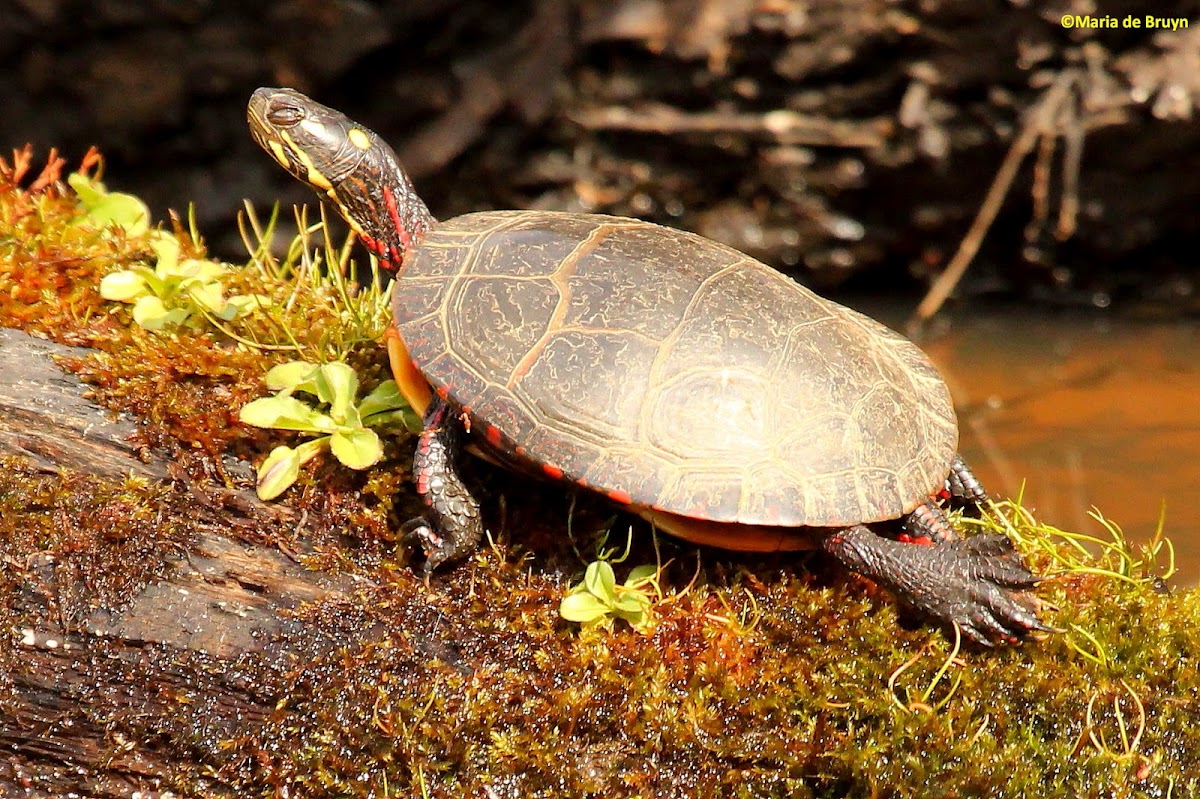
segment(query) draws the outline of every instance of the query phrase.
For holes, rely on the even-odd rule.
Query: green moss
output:
[[[1186,796],[1200,787],[1200,733],[1196,733],[1198,605],[1195,593],[1159,594],[1149,579],[1132,584],[1104,575],[1054,580],[1043,592],[1061,607],[1048,618],[1060,626],[1081,625],[1110,651],[1106,667],[1080,654],[1070,633],[1011,649],[958,651],[940,632],[901,630],[885,600],[858,585],[813,586],[785,565],[713,578],[661,606],[654,633],[575,631],[553,615],[562,579],[536,575],[487,553],[440,580],[431,599],[406,577],[362,598],[363,625],[392,630],[383,640],[344,647],[338,654],[339,671],[313,670],[289,690],[291,714],[261,731],[262,740],[284,740],[287,756],[273,765],[333,795],[365,796],[388,785],[396,796],[419,792],[422,781],[431,795],[476,795],[486,786],[508,786],[520,796],[907,796]],[[1061,547],[1054,530],[1021,522],[1022,537]],[[304,614],[318,626],[345,609],[309,607]]]
[[[561,486],[535,487],[480,466],[497,543],[426,584],[404,566],[391,538],[416,503],[405,483],[406,443],[389,441],[385,467],[363,476],[326,464],[306,476],[287,500],[306,512],[307,567],[352,573],[355,593],[296,608],[297,623],[269,650],[228,661],[164,648],[154,656],[201,681],[166,711],[114,713],[101,719],[119,740],[151,742],[181,754],[167,779],[181,795],[294,796],[747,797],[1029,796],[1182,797],[1200,793],[1200,593],[1163,590],[1170,554],[1161,540],[1139,549],[1120,538],[1086,542],[1044,526],[1014,504],[975,526],[1008,532],[1046,580],[1039,588],[1047,621],[1065,631],[1007,650],[960,649],[942,632],[900,624],[893,603],[865,581],[847,577],[818,557],[741,558],[662,541],[664,599],[655,604],[649,629],[580,630],[557,615],[564,590],[586,565],[565,533],[568,510]],[[261,392],[257,379],[271,364],[297,353],[255,352],[220,330],[160,337],[132,329],[125,310],[103,304],[93,290],[101,275],[124,260],[146,257],[137,241],[113,237],[74,241],[62,231],[72,200],[49,183],[30,191],[9,167],[0,192],[0,314],[67,340],[86,342],[99,351],[74,363],[106,403],[140,415],[157,445],[194,455],[192,475],[249,487],[248,478],[222,474],[223,458],[267,451],[261,432],[233,424],[237,404]],[[195,529],[194,513],[171,488],[130,482],[42,476],[9,459],[0,463],[0,553],[19,569],[0,572],[6,630],[51,619],[61,599],[33,597],[23,572],[52,557],[85,589],[67,609],[119,605],[161,574]],[[358,333],[340,333],[325,290],[272,285],[248,269],[237,290],[270,295],[278,308],[299,307],[315,322],[299,347],[347,346],[361,373],[383,379],[383,356]],[[249,339],[281,341],[275,316],[235,332]],[[656,561],[647,530],[638,530],[628,564]],[[205,689],[227,690],[240,686],[232,710],[202,700]],[[0,658],[0,687],[7,692],[20,668],[10,650]],[[237,535],[277,541],[278,530],[241,527]],[[103,659],[77,665],[101,684]],[[599,516],[597,506],[581,508],[576,521]]]
[[[14,613],[12,598],[31,588],[30,573],[49,567],[62,582],[61,592],[42,596],[23,608],[38,608],[33,617],[72,629],[81,623],[81,615],[101,607],[113,608],[122,606],[149,582],[166,572],[168,560],[178,553],[189,537],[184,527],[162,511],[179,501],[170,487],[137,479],[115,480],[76,475],[49,475],[30,468],[16,458],[0,458],[0,550],[8,567],[0,571],[0,592],[10,601],[0,608],[0,613]],[[4,629],[13,629],[16,617],[10,614]]]
[[[268,307],[229,322],[210,318],[210,325],[153,334],[133,323],[129,306],[104,300],[97,289],[103,276],[155,261],[151,245],[158,232],[143,223],[134,228],[95,223],[81,200],[62,183],[63,161],[52,156],[40,175],[32,176],[32,154],[27,147],[11,164],[0,158],[0,317],[4,324],[91,349],[88,354],[60,362],[93,386],[92,397],[103,406],[141,419],[142,444],[166,455],[193,479],[216,479],[228,487],[252,487],[250,478],[227,472],[228,459],[259,460],[277,443],[298,443],[297,437],[243,425],[237,420],[240,407],[267,393],[262,379],[271,366],[300,356],[345,358],[355,369],[366,392],[388,378],[385,355],[377,340],[383,333],[387,304],[381,291],[372,285],[360,289],[339,276],[352,272],[348,248],[309,247],[307,236],[292,243],[287,257],[280,261],[270,254],[276,219],[261,227],[252,212],[247,215],[249,243],[255,253],[246,265],[229,269],[224,281],[229,292],[267,296]],[[373,529],[386,523],[386,506],[342,506],[336,519],[320,515],[314,520],[318,529],[345,527],[347,513]],[[207,258],[200,234],[173,217],[171,235],[179,242],[179,258]],[[334,491],[355,494],[369,479],[339,476]],[[329,510],[327,499],[307,492],[296,499],[305,510]],[[77,174],[93,177],[103,166],[98,153],[90,152]],[[317,463],[316,469],[324,478],[338,469]],[[338,268],[324,275],[322,265],[330,262]]]

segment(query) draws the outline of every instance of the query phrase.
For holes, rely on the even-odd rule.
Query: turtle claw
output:
[[[449,405],[439,400],[430,405],[423,419],[425,427],[419,437],[413,463],[413,472],[417,490],[428,509],[427,515],[409,520],[400,529],[402,541],[410,546],[418,542],[426,557],[421,569],[427,583],[431,574],[443,563],[462,559],[474,551],[483,534],[479,504],[459,475],[457,462],[465,432]]]
[[[1040,602],[1030,591],[1040,580],[1029,571],[1007,537],[989,534],[929,546],[899,542],[879,537],[861,525],[831,534],[822,546],[850,569],[872,579],[891,590],[902,603],[948,627],[957,627],[965,639],[984,646],[1015,643],[1028,639],[1034,632],[1056,632],[1039,621]]]
[[[920,594],[903,598],[920,610],[946,624],[959,626],[968,640],[987,647],[1000,643],[1014,644],[1027,639],[1035,632],[1054,632],[1039,620],[1040,603],[1030,590],[1040,580],[1031,574],[1007,542],[1007,552],[982,554],[979,547],[969,544],[975,539],[968,539],[949,560],[949,573],[937,595]]]
[[[422,516],[407,521],[400,529],[402,546],[411,550],[419,547],[425,558],[420,567],[420,571],[427,584],[437,567],[451,557],[452,553],[445,539],[437,534],[427,520]]]
[[[1053,632],[1039,621],[1032,608],[1037,605],[1036,599],[1028,594],[1002,596],[1002,603],[1008,607],[998,607],[977,608],[972,616],[964,619],[952,618],[948,622],[961,630],[964,638],[978,645],[990,648],[998,643],[1014,644],[1027,639],[1036,631]]]

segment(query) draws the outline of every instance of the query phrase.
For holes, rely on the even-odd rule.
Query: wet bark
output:
[[[309,570],[280,549],[252,541],[243,533],[251,519],[279,521],[280,511],[262,505],[251,495],[206,488],[161,511],[160,523],[183,522],[187,538],[166,547],[153,579],[147,579],[118,604],[99,603],[92,582],[104,577],[68,567],[68,558],[44,554],[20,560],[1,553],[5,590],[0,610],[12,627],[0,665],[0,797],[151,797],[164,795],[164,780],[185,773],[199,746],[178,738],[168,741],[162,727],[181,703],[204,706],[206,723],[216,730],[269,716],[276,698],[258,692],[245,673],[229,667],[246,656],[287,665],[304,656],[285,642],[300,639],[321,646],[320,635],[306,638],[302,623],[286,615],[301,602],[336,598],[348,589],[344,581],[327,573]],[[11,330],[0,330],[0,454],[35,472],[61,472],[86,490],[88,476],[118,480],[130,475],[151,480],[167,478],[172,467],[136,446],[136,425],[89,403],[82,384],[56,367],[53,358],[73,350]],[[69,496],[63,499],[62,513],[70,513]]]

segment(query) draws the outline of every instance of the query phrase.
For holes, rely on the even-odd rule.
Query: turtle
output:
[[[978,508],[989,496],[958,453],[958,426],[948,387],[919,347],[875,320],[819,296],[791,278],[736,249],[695,234],[631,218],[545,210],[482,211],[436,222],[391,147],[370,129],[290,88],[259,88],[246,112],[253,137],[279,164],[337,209],[382,267],[396,274],[388,352],[399,389],[423,421],[413,460],[413,478],[427,512],[402,529],[423,548],[425,574],[475,550],[485,530],[478,500],[460,474],[460,452],[469,449],[505,467],[583,486],[674,535],[696,543],[743,551],[823,550],[848,569],[887,588],[901,603],[985,646],[1021,641],[1042,630],[1033,575],[1005,535],[959,536],[945,515],[944,501]]]

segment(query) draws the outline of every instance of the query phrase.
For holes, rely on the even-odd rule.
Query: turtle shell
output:
[[[497,452],[537,465],[549,475],[582,483],[623,502],[710,521],[777,526],[841,526],[901,517],[942,487],[957,449],[958,427],[947,387],[927,357],[911,342],[859,313],[819,297],[780,273],[730,247],[681,231],[633,219],[561,212],[509,211],[467,214],[437,225],[408,256],[394,295],[394,319],[413,362],[438,394],[466,411],[473,430]]]

